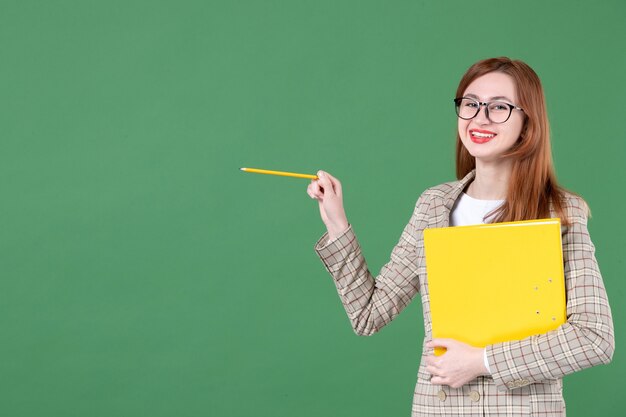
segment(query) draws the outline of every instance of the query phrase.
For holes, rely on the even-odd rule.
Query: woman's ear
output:
[[[525,120],[519,136],[518,141],[518,142],[522,142],[526,136],[528,128],[528,118],[525,119],[527,120]]]

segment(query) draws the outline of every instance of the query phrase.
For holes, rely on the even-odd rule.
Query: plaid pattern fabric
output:
[[[611,312],[600,272],[594,255],[595,249],[587,231],[587,206],[580,197],[568,195],[565,204],[571,225],[562,229],[562,238],[567,304],[567,322],[556,330],[522,340],[490,345],[486,351],[492,375],[479,377],[459,389],[431,384],[425,368],[424,357],[432,353],[432,349],[423,348],[422,360],[418,371],[411,416],[565,416],[565,406],[562,394],[562,376],[576,371],[611,361],[614,349],[614,333]],[[418,199],[414,212],[392,252],[390,261],[384,265],[376,279],[370,273],[352,226],[330,243],[325,233],[315,245],[315,250],[334,280],[339,295],[355,332],[360,335],[372,335],[395,318],[419,292],[422,301],[425,333],[424,343],[432,338],[428,284],[425,265],[423,229],[449,226],[450,211],[463,190],[476,174],[473,170],[462,180],[443,184],[426,190]]]

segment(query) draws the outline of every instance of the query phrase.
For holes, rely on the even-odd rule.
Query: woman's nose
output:
[[[483,124],[489,124],[490,122],[487,112],[488,112],[487,107],[486,105],[481,104],[478,112],[474,118],[476,122],[476,123]]]

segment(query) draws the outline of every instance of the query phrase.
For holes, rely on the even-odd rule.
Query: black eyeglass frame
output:
[[[512,104],[503,101],[481,102],[473,98],[469,97],[458,97],[453,100],[455,104],[455,110],[458,117],[464,120],[470,120],[474,118],[479,114],[481,105],[485,107],[485,112],[487,119],[493,123],[497,124],[501,124],[507,122],[511,115],[513,110],[518,110],[523,112],[525,111],[521,108]],[[489,105],[495,103],[499,103],[507,105],[509,108],[509,114],[505,120],[501,122],[496,122],[491,119],[489,115]],[[462,100],[471,100],[478,104],[476,112],[473,116],[469,118],[461,117],[459,113],[460,104]]]

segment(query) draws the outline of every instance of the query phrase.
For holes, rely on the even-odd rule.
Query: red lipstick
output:
[[[491,131],[479,129],[469,129],[470,138],[474,143],[481,144],[486,143],[493,139],[497,134]]]

